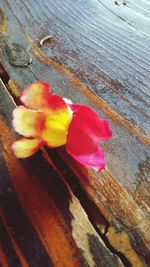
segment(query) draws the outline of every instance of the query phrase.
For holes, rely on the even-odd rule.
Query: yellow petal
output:
[[[45,123],[45,116],[43,112],[37,111],[32,110],[24,107],[25,106],[18,106],[13,112],[13,126],[16,132],[26,137],[37,137],[40,135]]]
[[[45,112],[46,118],[45,126],[43,132],[42,131],[42,136],[41,138],[46,142],[48,146],[53,147],[58,147],[63,145],[66,144],[67,139],[68,127],[69,127],[72,116],[72,115],[68,107],[65,108],[61,109],[60,109],[56,111],[52,110],[52,112],[50,109]]]
[[[22,138],[17,141],[13,143],[12,148],[16,157],[19,158],[26,158],[30,156],[31,156],[36,153],[38,149],[42,146],[43,142],[41,140],[37,139],[30,139]]]
[[[24,103],[27,107],[35,109],[40,109],[44,108],[49,107],[49,103],[51,98],[50,87],[48,83],[46,82],[41,81],[38,81],[31,83],[28,87],[24,89],[23,93],[20,99],[21,99],[22,103]]]

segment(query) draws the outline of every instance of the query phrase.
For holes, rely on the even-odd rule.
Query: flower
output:
[[[24,136],[24,137],[13,143],[12,148],[17,158],[26,158],[36,153],[37,150],[43,146],[46,146],[52,148],[66,145],[66,151],[77,161],[84,165],[89,166],[98,171],[105,167],[104,152],[99,144],[110,139],[112,135],[112,131],[108,122],[108,121],[101,119],[96,112],[87,106],[81,105],[71,104],[71,101],[56,95],[52,95],[50,91],[50,87],[48,83],[42,81],[32,82],[24,91],[20,99],[23,104],[14,109],[13,114],[13,122],[12,124],[15,131]]]

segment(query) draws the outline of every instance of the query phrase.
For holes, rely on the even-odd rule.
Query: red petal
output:
[[[104,157],[102,156],[102,152],[103,151],[98,148],[100,142],[109,140],[112,136],[112,132],[108,122],[104,120],[101,120],[95,111],[86,106],[81,106],[74,112],[72,121],[71,122],[68,130],[67,143],[67,151],[75,158],[79,161],[86,162],[88,166],[88,157],[89,159],[89,166],[91,166],[91,159],[93,163],[92,164],[94,168],[94,162],[93,162],[95,159],[95,164],[100,167],[101,164],[104,165]],[[100,157],[98,161],[98,156]]]
[[[82,106],[73,114],[73,118],[70,124],[68,132],[67,142],[67,146],[72,152],[73,153],[81,154],[89,153],[89,151],[94,152],[97,150],[97,147],[100,142],[109,140],[112,136],[112,132],[110,127],[108,121],[104,120],[101,120],[95,111],[94,111],[90,108],[86,106]]]
[[[28,107],[35,109],[40,109],[44,107],[45,108],[49,107],[49,103],[51,98],[50,87],[48,83],[46,82],[40,81],[35,82],[31,83],[28,87],[24,89],[23,93],[20,99],[21,99],[22,103],[23,103]]]
[[[68,104],[66,104],[64,100],[59,96],[55,95],[51,95],[50,99],[49,97],[49,101],[48,105],[49,103],[48,109],[52,109],[53,111],[57,111],[58,109],[58,112],[61,108],[61,110],[64,109],[68,109]]]

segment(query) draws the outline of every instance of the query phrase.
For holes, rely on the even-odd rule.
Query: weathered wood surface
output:
[[[43,151],[43,158],[39,152],[33,159],[25,160],[17,160],[9,149],[15,137],[11,127],[11,115],[12,111],[15,106],[2,83],[1,82],[0,93],[0,127],[1,131],[0,135],[1,147],[0,157],[1,167],[0,187],[1,191],[0,199],[1,203],[0,216],[1,220],[0,224],[0,238],[2,250],[7,259],[10,266],[80,266],[123,266],[118,257],[109,251],[89,221],[81,205],[69,187],[64,180],[65,176],[51,163],[51,160],[45,151]]]
[[[107,168],[99,175],[77,164],[61,150],[53,151],[48,151],[53,167],[48,166],[44,161],[40,153],[32,159],[21,162],[14,158],[8,148],[15,137],[13,132],[10,128],[13,104],[12,100],[3,87],[0,92],[1,106],[1,171],[2,205],[1,218],[0,257],[2,266],[53,266],[116,266],[120,264],[127,266],[149,266],[150,260],[150,188],[149,143],[150,123],[149,116],[150,100],[149,96],[150,38],[150,1],[95,1],[76,1],[70,0],[42,1],[38,0],[34,1],[2,0],[1,11],[0,39],[1,51],[1,62],[8,75],[1,69],[1,75],[10,93],[17,103],[21,89],[32,81],[39,80],[49,81],[56,93],[69,98],[74,102],[87,104],[96,109],[103,118],[109,119],[113,129],[113,140],[105,145],[107,164]],[[41,38],[51,34],[51,41],[45,42],[43,46],[39,45]],[[88,240],[91,233],[99,240]],[[89,233],[80,231],[80,226],[87,231],[93,231]],[[89,221],[82,210],[81,205],[89,217]],[[101,237],[105,245],[100,244]],[[40,160],[41,167],[36,163]],[[15,264],[11,265],[14,259]]]

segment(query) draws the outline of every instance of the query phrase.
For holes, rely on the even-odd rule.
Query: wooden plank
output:
[[[120,0],[116,1],[107,0],[103,1],[102,0],[98,0],[98,2],[102,5],[108,10],[108,14],[110,14],[110,12],[114,14],[119,18],[121,19],[131,27],[135,28],[137,30],[145,36],[150,37],[150,26],[149,28],[150,22],[150,11],[149,13],[150,7],[150,3],[147,1],[138,1],[138,4],[136,0],[128,1],[124,1]]]
[[[0,237],[3,247],[11,266],[54,266],[58,267],[65,266],[69,267],[74,266],[123,266],[119,258],[111,253],[107,248],[91,224],[78,200],[74,195],[69,187],[65,182],[63,176],[49,165],[42,157],[40,152],[33,159],[18,161],[11,152],[10,147],[15,137],[11,129],[11,113],[14,106],[12,100],[1,82],[0,93],[0,116],[0,142],[1,148],[0,157],[1,167],[0,171],[1,175],[0,184],[1,192],[0,196],[1,200],[0,202],[1,208],[0,214],[1,220],[1,233]]]
[[[130,249],[133,246],[138,255],[143,255],[148,265],[149,263],[150,240],[149,221],[149,216],[142,211],[134,200],[106,168],[101,172],[99,176],[90,170],[84,168],[77,164],[63,151],[59,150],[58,152],[61,156],[69,165],[78,178],[79,182],[89,195],[105,218],[112,223],[112,226],[116,226],[118,230],[123,233],[128,232],[129,236],[134,239],[134,244],[130,245]],[[115,246],[115,238],[118,239],[114,228],[109,225],[106,234],[111,243]],[[120,251],[119,248],[119,243],[116,248]],[[136,263],[141,264],[137,259]],[[99,224],[97,221],[97,225],[99,228]],[[128,259],[131,261],[132,257]],[[114,233],[111,235],[111,231]],[[125,250],[124,252],[127,257]],[[61,167],[63,166],[61,163]],[[56,165],[59,166],[59,164]]]
[[[85,9],[85,4],[74,4],[74,1],[57,1],[44,1],[41,6],[41,1],[35,1],[34,6],[31,2],[11,1],[8,0],[4,3],[6,15],[8,13],[11,24],[12,32],[16,24],[19,26],[15,30],[15,35],[11,34],[8,25],[9,42],[16,42],[17,39],[19,44],[28,47],[34,43],[34,52],[44,63],[48,63],[48,57],[62,64],[79,78],[80,80],[120,114],[142,130],[144,133],[149,134],[149,129],[148,125],[149,119],[148,115],[149,75],[149,63],[147,59],[149,52],[148,43],[149,45],[149,39],[140,34],[140,33],[119,19],[112,13],[107,12],[107,9],[97,1],[88,1],[88,9]],[[52,38],[51,42],[39,51],[35,45],[39,42],[41,38],[47,34],[51,34]],[[23,38],[24,33],[31,40]]]
[[[3,64],[8,71],[12,79],[18,83],[22,87],[26,86],[30,82],[36,79],[49,81],[55,89],[55,92],[72,99],[75,102],[84,103],[88,104],[96,109],[102,117],[110,119],[114,132],[114,137],[112,142],[106,150],[113,151],[109,153],[108,164],[114,176],[133,194],[138,183],[138,174],[140,171],[138,165],[146,163],[149,156],[148,147],[144,143],[149,144],[149,137],[142,132],[146,130],[149,133],[149,126],[144,126],[143,112],[138,119],[139,123],[143,124],[141,130],[133,123],[121,116],[116,110],[111,108],[101,97],[97,98],[87,89],[86,84],[81,82],[77,77],[72,74],[68,68],[64,68],[51,58],[45,55],[42,50],[35,46],[35,43],[29,41],[26,37],[31,29],[24,25],[24,27],[20,25],[9,9],[7,9],[6,3],[6,10],[9,15],[8,20],[11,20],[11,27],[14,28],[17,24],[17,28],[14,35],[10,33],[9,24],[8,25],[7,34],[9,34],[9,40],[6,39],[7,42],[15,42],[15,40],[19,40],[19,45],[27,45],[29,49],[33,48],[33,51],[44,64],[40,63],[32,53],[33,60],[32,64],[25,68],[15,68],[9,63],[8,58],[5,52],[5,45],[2,45],[3,52]],[[136,112],[130,112],[130,116],[132,120]],[[138,146],[135,137],[139,138],[143,142],[138,142]],[[139,50],[143,58],[144,50]],[[134,100],[134,98],[131,94],[130,101]],[[116,101],[116,105],[120,105],[120,101]],[[148,109],[146,108],[148,107],[142,104],[142,108]],[[23,31],[22,27],[25,28],[26,36]],[[18,14],[18,19],[20,22],[20,15]],[[48,49],[44,46],[44,52]],[[144,98],[148,103],[148,97]],[[146,118],[146,124],[150,121]],[[15,3],[13,7],[11,4],[11,8],[15,8]],[[89,86],[93,86],[92,81]],[[121,112],[125,109],[121,107]],[[36,12],[32,14],[36,16]],[[144,38],[138,42],[142,42]],[[113,101],[111,97],[109,101]],[[147,60],[146,64],[149,64]],[[42,72],[44,67],[44,73]],[[126,106],[125,102],[123,106]],[[113,156],[115,151],[115,157]],[[49,27],[48,23],[47,27]],[[1,40],[3,40],[2,36]],[[134,52],[136,52],[135,48]]]
[[[136,18],[132,15],[135,11],[135,0],[133,8],[128,0],[126,11],[121,3],[115,15],[112,5],[116,3],[111,3],[111,9],[108,13],[108,8],[98,1],[42,1],[33,1],[23,1],[3,0],[2,31],[6,33],[1,36],[2,62],[12,80],[19,84],[19,90],[36,79],[49,81],[55,93],[70,98],[73,102],[90,105],[104,118],[109,119],[113,129],[113,140],[105,146],[107,165],[107,169],[98,177],[92,173],[75,165],[65,153],[60,154],[69,165],[78,178],[78,182],[94,204],[105,218],[99,229],[104,229],[109,227],[107,235],[114,247],[117,246],[117,250],[121,251],[120,244],[116,245],[111,238],[112,230],[110,224],[123,234],[127,234],[129,238],[129,246],[132,252],[132,257],[126,249],[122,250],[134,267],[141,264],[140,256],[148,265],[149,259],[149,208],[150,204],[149,193],[149,147],[150,141],[148,136],[150,131],[149,122],[149,70],[150,64],[148,60],[150,54],[148,32],[147,28],[140,28]],[[14,67],[10,62],[10,55],[13,42],[27,49],[32,58],[32,63],[26,67]],[[51,41],[40,47],[39,42],[47,33],[52,35]],[[148,5],[147,1],[143,1],[142,5],[138,5],[138,14]],[[90,209],[87,210],[92,221],[96,219]],[[112,237],[117,241],[122,237],[116,233]],[[147,24],[147,14],[142,13],[142,18]],[[13,95],[15,87],[9,82]],[[119,14],[123,9],[125,13]],[[120,14],[124,20],[119,18]],[[133,24],[129,25],[132,19]],[[128,16],[122,16],[127,14],[128,9]]]

